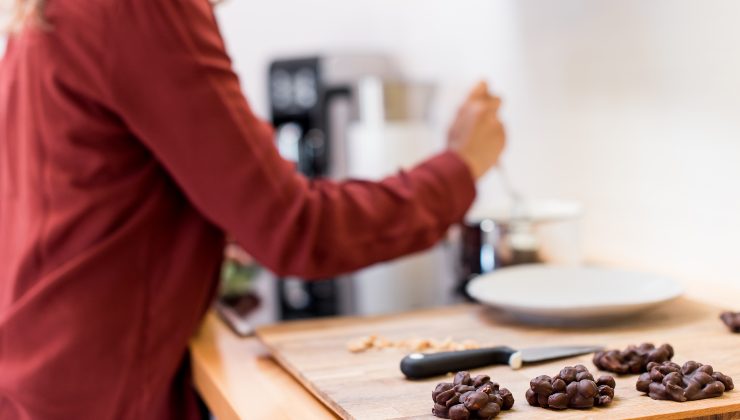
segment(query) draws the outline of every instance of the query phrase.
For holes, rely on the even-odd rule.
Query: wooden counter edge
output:
[[[218,317],[215,312],[210,311],[206,316],[199,330],[190,342],[190,355],[194,386],[215,417],[219,420],[276,418],[292,420],[305,419],[336,419],[336,415],[319,401],[272,358],[263,344],[255,337],[242,338],[235,335]]]

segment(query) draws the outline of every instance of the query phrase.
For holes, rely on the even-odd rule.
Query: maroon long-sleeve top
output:
[[[194,417],[194,399],[188,383],[187,345],[213,295],[226,232],[234,237],[256,260],[277,273],[316,278],[344,272],[431,246],[465,211],[474,197],[474,184],[467,166],[452,152],[443,153],[410,170],[376,183],[353,181],[341,183],[303,178],[275,151],[271,128],[252,113],[241,91],[207,0],[46,0],[47,29],[29,28],[12,36],[0,67],[0,419],[157,419]]]

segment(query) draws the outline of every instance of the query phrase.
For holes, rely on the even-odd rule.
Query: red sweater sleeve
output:
[[[258,261],[277,273],[316,278],[338,274],[426,248],[438,241],[451,224],[461,219],[475,196],[474,183],[468,168],[454,152],[445,152],[406,172],[402,172],[379,183],[356,181],[337,183],[326,180],[309,180],[297,173],[291,164],[280,157],[273,143],[272,129],[253,114],[244,98],[221,39],[209,2],[205,0],[119,0],[109,18],[111,60],[106,65],[111,82],[110,99],[115,111],[138,139],[148,147],[192,202],[208,219],[233,236]]]

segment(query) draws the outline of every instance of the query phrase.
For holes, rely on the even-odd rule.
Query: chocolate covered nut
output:
[[[548,406],[554,409],[563,409],[567,408],[569,400],[567,394],[560,392],[562,393],[554,393],[548,397]]]
[[[457,373],[456,374],[453,381],[454,385],[471,385],[472,382],[468,371],[462,371]]]
[[[720,372],[715,372],[710,365],[704,365],[694,361],[690,361],[681,366],[671,362],[655,363],[648,364],[649,371],[640,375],[636,385],[637,390],[645,393],[653,399],[662,400],[671,400],[680,402],[717,397],[734,388],[733,380]]]
[[[598,388],[595,382],[591,379],[583,379],[578,381],[578,394],[586,398],[592,398],[598,394]]]
[[[508,410],[512,408],[514,404],[515,401],[513,395],[509,390],[505,388],[501,388],[500,390],[497,390],[498,394],[502,399],[503,401],[503,405],[501,405],[501,409],[504,410]]]
[[[538,405],[537,393],[532,390],[530,386],[530,389],[527,390],[525,394],[525,398],[527,401],[531,406],[538,406],[539,404]]]
[[[561,370],[559,374],[560,379],[564,380],[567,383],[573,382],[576,378],[577,373],[575,368],[573,367],[566,367]]]
[[[493,383],[489,382],[486,383],[482,385],[477,388],[478,391],[481,391],[487,394],[489,394],[493,393]]]
[[[496,394],[490,394],[489,397],[489,402],[492,402],[498,405],[499,405],[499,407],[503,409],[504,407],[504,403],[503,399],[500,395]]]
[[[462,395],[458,393],[454,394],[450,399],[445,402],[445,406],[448,408],[452,407],[452,406],[462,402],[461,400],[460,402],[460,398],[462,398]]]
[[[734,389],[734,384],[732,378],[720,372],[714,372],[711,377],[720,382],[725,386],[725,390],[728,391]]]
[[[578,372],[576,378],[577,381],[581,381],[585,379],[587,379],[591,381],[594,381],[594,377],[588,372]]]
[[[453,420],[467,420],[470,416],[470,412],[463,404],[459,404],[454,406],[449,409],[449,418]]]
[[[459,397],[459,393],[458,393],[453,389],[449,389],[447,390],[442,392],[438,394],[436,398],[434,400],[435,402],[441,404],[445,404],[448,400],[456,395]]]
[[[490,402],[478,411],[477,416],[480,418],[492,418],[498,415],[502,408],[497,404],[493,402]]]
[[[469,372],[459,372],[455,375],[453,383],[441,383],[436,386],[432,396],[435,403],[431,411],[437,417],[453,419],[478,419],[489,420],[498,415],[500,411],[510,409],[514,403],[513,395],[506,388],[500,388],[499,384],[490,381],[490,377],[486,375],[479,375],[471,379]]]
[[[464,403],[465,407],[471,410],[475,411],[479,410],[485,406],[489,402],[489,398],[488,394],[479,391],[475,391],[470,394]]]
[[[574,381],[573,381],[566,386],[566,393],[570,399],[575,398],[575,397],[577,393],[577,387],[578,383]]]
[[[489,382],[490,382],[490,376],[486,375],[478,375],[474,378],[473,379],[472,386],[477,387],[479,387]]]
[[[463,393],[460,397],[460,403],[462,403],[464,404],[467,399],[473,392],[474,391],[470,391]]]
[[[553,391],[552,378],[546,375],[542,375],[535,378],[530,381],[530,388],[538,394],[545,394],[550,395]]]
[[[554,392],[558,393],[565,392],[566,388],[566,382],[559,378],[552,381],[552,385],[553,391]]]
[[[604,385],[613,389],[616,385],[616,383],[613,377],[611,376],[606,375],[599,377],[599,378],[596,383],[599,387],[600,386]]]
[[[435,389],[432,394],[432,398],[435,402],[437,400],[437,396],[443,392],[447,391],[452,388],[453,388],[453,384],[451,383],[439,383]]]
[[[449,418],[449,414],[448,416],[449,409],[444,405],[436,404],[436,402],[432,410],[433,415],[437,417],[444,418]]]
[[[614,399],[614,387],[607,385],[599,385],[599,403],[594,405],[602,405],[607,404]]]
[[[455,385],[454,388],[456,392],[463,393],[470,391],[474,391],[476,388],[470,385]]]
[[[651,343],[643,343],[638,346],[630,345],[624,351],[612,350],[597,352],[593,358],[593,362],[596,367],[602,370],[613,372],[619,374],[636,374],[648,371],[647,365],[651,362],[660,363],[671,360],[674,354],[673,348],[668,344],[664,344],[657,348]]]
[[[735,333],[740,333],[740,312],[728,312],[721,313],[720,319],[721,318],[723,322],[727,325],[730,330]]]
[[[582,364],[574,367],[567,367],[561,370],[559,374],[552,378],[546,375],[538,376],[530,381],[530,389],[526,391],[525,396],[529,405],[553,409],[580,408],[590,408],[590,407],[609,404],[613,400],[615,382],[612,376],[601,376],[597,383],[589,371]]]
[[[584,372],[588,372],[588,369],[583,365],[580,364],[575,366],[575,369],[577,373]]]

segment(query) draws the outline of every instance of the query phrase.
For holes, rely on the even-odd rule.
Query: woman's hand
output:
[[[450,128],[448,136],[448,147],[459,154],[462,159],[468,164],[476,181],[491,168],[497,164],[505,144],[505,133],[503,125],[498,119],[497,113],[500,103],[500,99],[490,94],[486,82],[479,82],[473,89],[459,110],[455,120]]]

